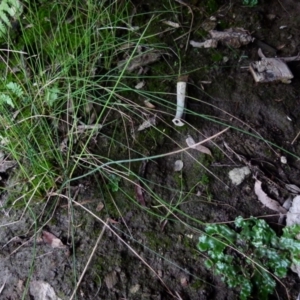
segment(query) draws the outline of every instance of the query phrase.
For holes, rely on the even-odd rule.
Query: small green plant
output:
[[[4,104],[7,104],[13,108],[14,108],[14,104],[12,99],[11,96],[14,96],[20,98],[22,97],[24,93],[22,87],[18,84],[14,82],[10,82],[5,85],[6,90],[6,94],[5,92],[0,92],[0,106]]]
[[[243,5],[246,5],[252,7],[256,6],[258,4],[258,0],[243,0]]]
[[[276,234],[265,221],[253,217],[247,220],[239,216],[235,221],[235,225],[240,232],[233,231],[228,225],[218,224],[207,225],[205,229],[206,233],[199,238],[198,249],[202,252],[207,251],[209,259],[205,262],[206,268],[212,268],[217,275],[222,275],[222,279],[230,288],[237,287],[241,289],[240,299],[247,299],[252,293],[256,293],[259,299],[268,299],[268,295],[272,294],[276,285],[275,276],[281,278],[285,277],[288,269],[292,263],[300,264],[300,241],[296,239],[296,235],[299,233],[300,225],[296,225],[284,228],[282,236],[278,237]]]
[[[2,0],[0,4],[0,37],[6,34],[7,30],[8,27],[9,29],[12,25],[11,24],[11,18],[15,19],[19,17],[23,11],[23,7],[20,1],[18,0]]]
[[[119,183],[121,179],[122,178],[114,174],[110,174],[108,180],[109,178],[108,188],[113,192],[117,192],[119,189]]]

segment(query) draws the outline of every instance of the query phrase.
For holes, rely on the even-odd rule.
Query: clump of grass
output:
[[[83,155],[86,150],[87,143],[78,144],[77,127],[81,124],[89,124],[92,113],[89,109],[93,104],[105,108],[110,107],[110,102],[115,100],[112,93],[108,92],[109,99],[104,101],[98,91],[108,78],[96,81],[95,69],[102,67],[108,72],[112,67],[113,51],[124,42],[125,35],[118,39],[116,32],[119,24],[128,21],[128,6],[121,7],[115,2],[102,1],[100,5],[92,2],[87,5],[81,5],[74,1],[62,3],[50,3],[44,2],[39,5],[32,3],[26,3],[26,18],[20,19],[21,33],[17,44],[9,36],[1,38],[8,44],[7,57],[2,59],[6,62],[2,67],[6,74],[1,83],[2,131],[2,149],[12,159],[16,161],[19,167],[16,184],[22,182],[24,198],[43,197],[50,190],[56,190],[62,182],[71,178],[77,167],[77,162],[70,157],[76,154]],[[103,116],[106,113],[104,109],[99,117],[91,121],[96,128]],[[93,135],[90,129],[89,136],[84,140],[88,141]],[[66,141],[66,146],[62,149],[62,141]],[[100,9],[101,15],[95,12]]]

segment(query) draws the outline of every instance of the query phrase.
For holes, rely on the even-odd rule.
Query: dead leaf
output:
[[[0,163],[0,173],[4,173],[9,169],[14,168],[12,167],[16,166],[16,162],[14,161],[13,161],[2,160]]]
[[[111,224],[119,224],[119,222],[114,220],[110,218],[107,218],[107,222]]]
[[[116,271],[113,271],[109,273],[105,276],[104,280],[108,289],[112,289],[118,281],[117,275]]]
[[[181,26],[179,24],[172,21],[163,21],[163,23],[171,27],[175,28],[179,28]]]
[[[164,220],[159,223],[161,223],[160,230],[161,228],[161,232],[163,232],[166,225],[167,225],[168,221],[166,218],[165,220]]]
[[[155,107],[149,100],[145,100],[144,103],[147,108],[154,109]]]
[[[248,31],[242,28],[230,28],[223,31],[211,30],[210,29],[209,33],[213,39],[220,41],[224,44],[228,46],[230,46],[234,48],[238,48],[242,46],[242,45],[246,45],[254,41],[254,38],[250,35]]]
[[[286,184],[285,186],[287,190],[291,192],[292,193],[296,194],[300,194],[300,189],[297,185],[291,184]]]
[[[42,281],[37,281],[31,280],[30,283],[30,294],[33,298],[35,300],[47,299],[48,300],[61,300],[61,298],[57,297],[55,292],[53,288],[51,287],[49,283]]]
[[[67,247],[61,242],[61,240],[51,233],[47,231],[43,231],[42,234],[42,238],[44,242],[44,243],[48,244],[53,248],[63,248]]]
[[[151,64],[159,60],[162,54],[157,51],[153,50],[154,51],[148,51],[144,53],[142,53],[132,58],[132,57],[122,61],[118,62],[118,68],[121,69],[125,67],[128,72],[133,72],[133,71],[149,64]]]
[[[140,285],[138,284],[133,285],[129,290],[129,293],[132,294],[136,294],[140,289]]]
[[[152,126],[155,126],[156,124],[156,115],[154,116],[149,118],[145,121],[138,127],[138,131],[141,131]]]
[[[196,144],[194,140],[191,136],[188,136],[188,138],[186,140],[187,145],[193,149],[194,149],[202,153],[208,154],[208,155],[212,156],[211,152],[207,147],[200,145],[194,145]]]
[[[144,200],[143,190],[140,184],[141,183],[137,183],[136,185],[135,183],[135,193],[137,201],[143,206],[146,206],[145,199]]]
[[[286,47],[286,44],[282,44],[278,46],[275,48],[278,50],[280,50]]]
[[[104,206],[103,202],[99,202],[99,203],[96,208],[96,211],[99,212],[104,208]]]
[[[211,39],[207,40],[203,42],[198,42],[191,40],[190,43],[191,46],[197,48],[216,48],[218,44],[218,41],[215,39]]]
[[[25,291],[24,290],[24,286],[25,288],[24,283],[24,281],[19,279],[17,285],[17,289],[21,292]]]
[[[257,196],[259,201],[263,203],[262,204],[272,210],[285,214],[288,211],[280,205],[277,201],[269,197],[262,189],[262,182],[258,180],[256,180],[254,188],[255,193]]]
[[[136,83],[135,89],[142,89],[145,85],[146,84],[145,81],[140,81],[137,85]]]
[[[199,197],[203,194],[202,193],[199,189],[196,194],[197,197]]]

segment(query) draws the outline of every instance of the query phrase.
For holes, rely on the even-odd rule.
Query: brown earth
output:
[[[236,49],[220,45],[217,49],[197,49],[190,46],[184,51],[187,35],[175,40],[189,31],[192,16],[188,7],[172,0],[178,14],[171,20],[181,22],[183,28],[159,35],[159,40],[173,50],[163,56],[162,60],[151,65],[149,76],[145,76],[148,88],[152,87],[165,94],[165,103],[156,103],[159,122],[157,126],[158,130],[147,129],[127,138],[131,149],[144,145],[140,152],[146,157],[175,152],[174,154],[132,163],[132,169],[139,175],[144,191],[145,207],[141,202],[137,206],[133,182],[138,180],[131,174],[129,180],[121,179],[118,192],[106,192],[96,175],[84,182],[76,181],[73,187],[79,191],[76,199],[103,221],[109,218],[117,222],[109,223],[114,232],[107,228],[96,248],[91,261],[78,289],[77,299],[207,299],[211,300],[239,299],[238,290],[228,288],[219,277],[204,267],[205,257],[197,251],[196,244],[205,223],[230,222],[238,216],[249,217],[262,217],[279,233],[278,213],[262,206],[254,193],[254,180],[251,175],[238,186],[231,184],[228,173],[232,168],[245,166],[244,162],[226,148],[224,142],[256,169],[267,191],[271,180],[279,191],[278,201],[289,195],[284,188],[285,183],[292,183],[300,186],[300,167],[299,163],[300,141],[296,137],[300,129],[300,62],[288,63],[294,75],[291,84],[276,83],[256,84],[246,67],[253,61],[258,60],[257,49],[262,46],[266,56],[295,56],[300,50],[300,3],[295,0],[261,1],[253,8],[242,6],[240,1],[195,1],[189,6],[195,16],[190,38],[202,41],[207,34],[203,27],[213,15],[217,20],[217,29],[243,27],[256,38],[254,42]],[[44,204],[37,204],[34,211],[19,219],[23,209],[10,211],[9,215],[1,214],[1,224],[11,224],[1,228],[0,275],[0,284],[6,283],[0,295],[0,299],[39,299],[33,297],[33,291],[26,293],[32,280],[48,282],[61,299],[69,299],[103,228],[103,223],[80,207],[75,205],[70,211],[66,206],[67,202],[61,200],[51,218],[45,212],[40,216]],[[171,121],[174,114],[174,95],[176,80],[173,72],[178,73],[179,57],[173,53],[180,53],[181,73],[189,73],[187,110],[185,118],[187,125],[182,128],[174,128]],[[291,270],[270,299],[296,299],[299,292],[300,279]],[[212,157],[194,150],[176,151],[186,147],[185,138],[190,134],[197,142],[217,133],[227,127],[227,131],[204,145],[212,151]],[[39,224],[44,224],[44,229],[58,236],[67,248],[52,248],[34,235]],[[136,1],[136,12],[155,14],[169,1]],[[116,160],[127,159],[125,150],[116,148],[110,158]],[[98,144],[103,145],[114,129],[108,128],[98,138]],[[174,162],[181,158],[184,166],[182,172],[174,172]],[[163,31],[162,26],[156,24],[153,32]],[[287,164],[280,163],[281,155],[287,158]],[[96,211],[100,201],[105,207],[100,211]],[[170,14],[159,17],[157,23],[166,17],[171,18]],[[53,204],[47,203],[46,212],[50,209]],[[70,196],[75,197],[75,192],[70,190]],[[119,164],[112,166],[123,170]],[[137,160],[142,156],[133,155]]]

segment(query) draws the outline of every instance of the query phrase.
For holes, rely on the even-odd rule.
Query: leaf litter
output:
[[[30,282],[30,294],[33,298],[35,300],[40,300],[44,299],[51,300],[62,300],[56,294],[54,290],[49,283],[48,283],[44,281],[39,281],[33,280],[31,281]]]
[[[142,131],[152,126],[156,126],[156,115],[155,115],[151,117],[150,117],[146,120],[138,127],[137,131]]]
[[[136,183],[134,188],[137,201],[143,206],[146,206],[146,203],[144,198],[143,189],[141,186],[140,182]]]
[[[255,194],[257,195],[259,201],[266,207],[270,209],[284,214],[287,213],[287,210],[283,207],[275,200],[271,198],[263,191],[262,186],[262,182],[257,179],[256,179],[254,187]]]
[[[42,233],[42,238],[44,243],[48,244],[53,248],[66,248],[66,247],[59,238],[58,238],[53,234],[49,232],[44,230]]]
[[[186,140],[187,145],[191,148],[196,150],[202,153],[207,154],[211,156],[212,156],[212,154],[210,150],[206,147],[195,143],[194,139],[189,135]]]

